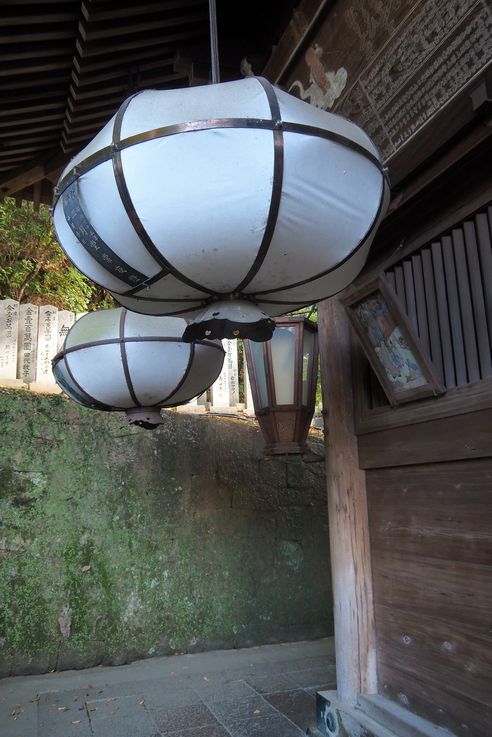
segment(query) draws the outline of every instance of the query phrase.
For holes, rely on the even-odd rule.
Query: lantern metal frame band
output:
[[[173,342],[184,343],[182,337],[164,336],[124,336],[124,330],[125,322],[128,311],[123,307],[119,323],[119,337],[81,343],[67,348],[63,347],[52,359],[52,367],[63,359],[64,366],[74,385],[90,407],[104,411],[122,411],[118,408],[112,407],[101,402],[93,397],[84,389],[80,385],[75,378],[66,358],[68,354],[89,348],[104,345],[119,344],[124,375],[128,390],[136,409],[141,406],[134,389],[129,369],[126,348],[126,343],[159,342]],[[193,363],[196,345],[202,345],[216,349],[225,355],[222,345],[206,340],[197,340],[186,344],[190,346],[190,350],[186,368],[179,382],[167,396],[150,406],[157,408],[166,403],[168,398],[177,393],[188,377]],[[184,402],[191,400],[194,396],[190,396]],[[214,381],[219,377],[220,369]],[[70,388],[65,387],[68,393]],[[176,406],[183,403],[181,400]]]
[[[163,269],[160,273],[160,277],[164,276],[168,273],[171,273],[171,266],[156,247],[146,230],[135,209],[127,186],[124,174],[123,169],[120,145],[121,145],[121,128],[124,114],[128,106],[136,95],[133,95],[123,102],[116,115],[113,128],[113,143],[115,150],[112,158],[113,170],[117,187],[125,210],[131,222],[133,227],[147,251]]]
[[[297,360],[297,365],[295,369],[294,400],[292,404],[278,405],[276,395],[274,378],[272,372],[273,364],[271,346],[271,341],[265,341],[262,345],[268,402],[266,406],[256,408],[260,403],[259,386],[259,379],[256,368],[256,363],[253,359],[249,341],[244,342],[246,353],[248,370],[251,374],[253,395],[255,401],[255,414],[264,433],[268,432],[273,442],[267,443],[265,450],[266,455],[302,454],[308,451],[307,446],[299,441],[304,431],[308,428],[314,409],[316,394],[316,380],[318,372],[318,336],[317,325],[303,316],[284,316],[275,318],[276,328],[287,327],[291,326],[295,323],[302,323],[313,335],[313,345],[312,349],[313,357],[308,383],[309,393],[305,405],[302,401],[303,329],[296,330],[295,343],[295,353]],[[296,414],[293,435],[297,440],[287,443],[280,437],[274,415],[283,413]]]
[[[145,342],[183,342],[182,337],[141,336],[143,337],[133,336],[126,336],[119,338],[112,338],[103,340],[91,341],[67,348],[62,348],[54,357],[52,361],[60,359],[65,355],[86,348],[96,347],[96,346],[122,343]],[[225,353],[223,348],[215,343],[200,339],[193,341],[196,344],[210,347]]]
[[[86,401],[82,403],[87,405],[88,407],[102,411],[115,411],[115,408],[112,407],[101,402],[93,397],[85,390],[82,387],[75,378],[65,356],[61,359],[72,382],[77,389],[81,397]],[[71,388],[67,387],[59,376],[57,381],[63,389],[65,389],[66,393],[70,396],[72,392]],[[56,356],[52,361],[52,365],[54,368]]]
[[[129,286],[134,287],[136,282],[142,284],[146,281],[147,277],[133,268],[116,254],[104,240],[100,237],[91,224],[82,206],[78,191],[78,181],[76,180],[65,190],[62,200],[64,214],[70,228],[86,251],[101,265],[110,273]]]
[[[274,124],[273,135],[274,152],[272,186],[269,210],[262,240],[252,265],[245,277],[231,292],[239,293],[251,282],[261,268],[269,249],[277,223],[282,192],[284,172],[284,138],[282,129],[278,123],[281,119],[280,106],[273,87],[266,79],[260,77],[258,80],[266,95],[270,110],[271,117]]]
[[[383,178],[379,205],[370,227],[366,235],[343,260],[339,261],[336,265],[325,270],[316,275],[294,283],[280,287],[273,288],[268,290],[258,291],[253,296],[260,297],[259,301],[267,303],[270,301],[261,299],[261,295],[266,294],[272,294],[289,290],[299,286],[313,282],[340,268],[345,263],[349,260],[365,245],[377,222],[381,215],[384,204],[385,186],[385,178]],[[279,302],[279,304],[292,304],[292,301],[288,302]],[[333,293],[327,296],[334,296]],[[343,291],[344,287],[339,291]],[[320,301],[318,298],[316,301]]]
[[[72,216],[68,217],[70,213],[66,214],[68,223],[84,249],[108,270],[112,274],[129,285],[131,289],[121,293],[121,296],[131,296],[145,301],[174,302],[187,302],[196,306],[196,309],[228,294],[213,291],[190,280],[172,267],[165,269],[150,277],[146,277],[133,269],[115,254],[108,245],[104,243],[90,224],[88,219],[84,212],[79,198],[77,198],[77,216],[83,220],[83,227],[89,229],[93,241],[85,242],[82,234],[79,230],[72,227]],[[154,283],[168,274],[172,273],[177,279],[200,291],[207,293],[210,297],[198,297],[194,299],[155,299],[135,294],[141,289]],[[248,275],[249,282],[254,278],[264,260],[268,250],[276,223],[280,202],[282,181],[277,177],[278,184],[273,188],[269,215],[262,243]],[[341,262],[332,267],[298,282],[250,294],[244,294],[236,288],[231,292],[245,299],[254,300],[258,296],[286,291],[321,278],[338,268],[351,258],[365,243],[367,239],[367,234]],[[385,186],[387,181],[387,169],[369,152],[341,136],[333,135],[346,141],[346,146],[365,153],[366,157],[376,165],[383,175],[379,205],[368,232],[370,233],[381,214],[384,203]],[[121,273],[125,268],[129,271],[137,274],[142,280],[140,284],[129,283],[129,279],[124,278]],[[63,205],[65,211],[65,197],[70,186],[77,183],[77,178],[83,173],[75,167],[73,171],[77,170],[77,177],[72,181],[68,183],[63,192],[59,192],[58,197],[63,195]],[[91,245],[94,250],[94,240],[100,248],[104,245],[104,253],[98,256],[98,251],[91,252]],[[261,300],[266,303],[277,304],[292,304],[292,300],[283,301]],[[176,315],[188,312],[188,308],[174,313],[165,313]],[[122,202],[132,223],[136,227],[124,202]],[[246,278],[239,286],[243,288],[247,286]],[[313,128],[292,123],[292,125],[301,128]],[[115,265],[113,269],[109,268],[113,256]],[[98,155],[87,158],[86,163]],[[74,199],[74,194],[70,193],[70,200]],[[93,167],[89,166],[83,171],[88,171]],[[137,235],[141,236],[140,230],[136,229]],[[284,123],[284,130],[288,130],[288,126]],[[101,157],[101,161],[109,160],[110,156],[106,159]],[[106,149],[101,149],[98,154],[102,153]],[[275,206],[271,207],[275,199]],[[139,224],[141,222],[136,213]],[[131,209],[135,209],[131,203]],[[93,166],[100,162],[96,161]],[[133,283],[134,278],[130,278]],[[146,244],[142,243],[147,249]],[[263,121],[269,123],[272,121]],[[154,244],[149,240],[155,248]]]
[[[124,208],[137,235],[147,251],[162,268],[161,272],[151,278],[158,280],[171,273],[175,278],[193,288],[220,298],[220,293],[202,286],[179,271],[160,253],[150,237],[137,213],[127,186],[122,165],[121,150],[129,145],[175,133],[192,130],[189,123],[177,126],[169,126],[141,134],[122,141],[120,135],[124,115],[135,94],[121,105],[115,117],[112,134],[111,155],[116,184]],[[268,217],[262,240],[254,261],[246,276],[232,292],[238,292],[250,283],[259,270],[267,254],[274,232],[277,221],[282,191],[284,160],[284,147],[282,127],[278,123],[280,119],[280,107],[272,85],[265,78],[257,78],[265,93],[270,109],[272,120],[264,123],[273,124],[274,155],[272,189]],[[86,228],[93,236],[88,242],[85,232],[81,229],[73,230],[72,220],[68,218],[64,192],[63,205],[68,224],[86,251],[91,248],[94,253],[94,241],[98,245],[95,254],[96,260],[115,276],[123,281],[134,289],[136,280],[140,279],[141,286],[148,282],[149,277],[141,275],[120,259],[116,260],[114,252],[99,237],[91,227],[85,215],[79,198],[77,209],[80,218],[84,217],[87,222]],[[236,119],[219,119],[207,122],[207,127],[243,127],[235,124]],[[128,278],[118,277],[122,272],[131,274]],[[66,188],[70,191],[72,183]],[[78,170],[76,166],[71,174]],[[72,192],[77,192],[76,185]],[[224,120],[228,125],[224,126]]]
[[[194,121],[166,126],[137,134],[121,140],[119,145],[112,144],[104,147],[87,158],[68,172],[55,189],[53,201],[53,207],[67,187],[74,181],[101,163],[109,160],[118,152],[137,144],[178,134],[225,128],[269,130],[273,132],[278,131],[303,134],[328,140],[342,145],[362,155],[375,165],[382,174],[386,176],[386,169],[380,160],[364,147],[340,134],[321,128],[300,123],[295,123],[278,119],[238,118],[219,118]],[[135,95],[124,102],[130,102]]]
[[[272,118],[213,118],[174,124],[146,131],[121,139],[123,119],[130,104],[142,91],[136,93],[122,103],[114,119],[111,144],[103,147],[72,168],[61,180],[55,191],[54,206],[61,196],[66,221],[82,248],[110,274],[130,288],[123,291],[115,291],[115,297],[130,297],[137,302],[132,308],[138,310],[138,302],[159,304],[185,303],[186,307],[172,312],[164,310],[165,315],[181,315],[197,311],[225,298],[242,299],[255,303],[286,305],[292,309],[299,307],[295,297],[284,300],[268,300],[268,296],[275,294],[281,296],[290,290],[315,282],[338,269],[366,245],[383,209],[387,187],[387,171],[377,156],[358,143],[341,134],[312,125],[283,121],[281,117],[280,104],[273,86],[267,79],[255,77],[266,95]],[[273,133],[273,173],[269,210],[262,239],[250,268],[246,275],[236,287],[224,292],[215,291],[189,278],[169,262],[156,246],[136,210],[126,182],[121,152],[127,148],[140,143],[183,133],[217,129],[266,129]],[[357,153],[373,164],[382,175],[380,199],[376,214],[366,234],[343,260],[330,268],[294,283],[248,293],[244,292],[258,273],[268,253],[277,224],[282,193],[284,170],[284,132],[317,137],[331,141]],[[91,226],[78,192],[78,181],[81,176],[101,163],[111,160],[117,190],[123,207],[142,246],[161,269],[151,276],[141,274],[116,255]],[[151,285],[164,279],[169,275],[179,282],[201,293],[195,297],[177,298],[148,297],[141,293]]]

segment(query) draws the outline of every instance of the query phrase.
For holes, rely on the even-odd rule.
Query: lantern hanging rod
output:
[[[209,0],[210,37],[211,57],[211,65],[212,83],[215,84],[220,83],[219,60],[218,44],[217,23],[216,0]]]

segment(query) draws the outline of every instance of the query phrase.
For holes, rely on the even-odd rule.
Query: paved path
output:
[[[334,687],[334,646],[332,637],[323,640],[151,659],[113,668],[101,667],[78,671],[68,671],[40,676],[16,677],[0,680],[0,737],[300,737],[315,724],[315,691]]]

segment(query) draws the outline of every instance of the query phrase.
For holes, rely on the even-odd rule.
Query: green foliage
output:
[[[7,198],[0,206],[0,297],[9,297],[18,301],[45,304],[49,303],[59,308],[79,312],[97,308],[113,306],[112,299],[103,289],[94,285],[71,264],[58,244],[54,233],[48,208],[42,205],[37,213],[30,202],[23,201],[19,207],[12,198]]]
[[[294,316],[300,316],[305,317],[310,320],[316,323],[318,322],[318,304],[313,304],[295,310],[287,314]]]

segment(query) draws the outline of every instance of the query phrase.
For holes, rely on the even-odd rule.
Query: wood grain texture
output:
[[[337,687],[340,700],[354,704],[358,693],[376,693],[375,641],[372,594],[372,584],[365,481],[365,473],[359,469],[355,431],[351,374],[351,343],[349,322],[344,309],[337,298],[334,297],[319,304],[319,336],[324,406],[329,408],[326,439],[328,505],[336,643]]]
[[[397,427],[372,432],[359,436],[359,459],[361,468],[365,469],[382,467],[432,463],[492,456],[492,410],[485,409],[478,411]],[[433,473],[430,468],[427,473]]]
[[[436,464],[432,466],[414,466],[370,471],[367,475],[373,555],[393,555],[399,559],[413,554],[422,557],[492,566],[492,462],[489,458],[471,461]]]
[[[464,627],[473,627],[478,634],[487,635],[491,627],[490,614],[492,603],[492,567],[479,564],[421,556],[402,555],[380,552],[373,556],[375,602],[395,608],[411,608],[415,614],[428,614],[459,623]]]
[[[380,667],[379,672],[381,683],[381,692],[417,714],[422,715],[435,723],[446,727],[459,737],[490,737],[490,726],[492,722],[492,709],[488,706],[472,700],[456,697],[449,692],[445,693],[441,686],[443,680],[424,681],[417,677],[410,677],[387,663]]]
[[[379,464],[386,467],[366,472],[377,640],[379,690],[413,711],[450,729],[460,736],[489,737],[492,712],[492,479],[492,453],[486,458],[392,468],[390,459],[380,458]],[[447,444],[445,436],[440,438],[442,444]]]
[[[474,633],[472,628],[464,628],[460,622],[414,612],[412,608],[397,609],[380,605],[376,607],[376,619],[380,635],[378,639],[378,662],[382,665],[396,666],[411,679],[415,677],[431,682],[441,682],[444,692],[448,691],[456,697],[466,699],[492,707],[492,691],[490,687],[492,676],[492,635],[488,637]]]

